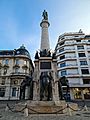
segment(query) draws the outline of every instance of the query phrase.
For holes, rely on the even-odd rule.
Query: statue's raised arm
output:
[[[42,15],[44,20],[48,20],[48,13],[44,10],[43,14]]]

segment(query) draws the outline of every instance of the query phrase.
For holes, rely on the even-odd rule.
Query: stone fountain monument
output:
[[[49,37],[48,28],[50,25],[49,21],[48,20],[48,13],[44,10],[43,14],[42,15],[43,18],[40,24],[41,28],[41,43],[40,50],[38,51],[36,51],[34,63],[35,65],[33,76],[33,99],[26,102],[28,107],[30,108],[29,111],[30,113],[34,113],[36,111],[40,113],[53,113],[62,109],[67,106],[65,100],[60,100],[59,97],[58,82],[57,67],[57,62],[55,54],[55,52],[52,53],[51,48],[50,50]],[[63,110],[58,113],[62,113],[66,110]],[[18,107],[19,109],[19,104]]]
[[[58,82],[57,69],[57,62],[56,57],[54,51],[53,54],[50,48],[49,37],[48,28],[50,25],[50,24],[48,20],[48,13],[44,10],[43,14],[42,15],[43,18],[40,24],[41,28],[41,43],[40,50],[36,51],[34,63],[35,65],[35,67],[33,75],[33,100],[31,101],[27,101],[27,104],[35,110],[36,110],[43,113],[51,113],[56,111],[61,108],[61,109],[66,106],[65,101],[60,101],[59,98]]]
[[[48,28],[50,25],[48,21],[48,15],[46,11],[44,10],[43,14],[43,18],[40,24],[41,28],[41,42],[40,51],[38,52],[36,52],[35,59],[34,64],[35,62],[34,78],[33,77],[34,81],[33,98],[33,100],[40,101],[59,101],[58,85],[57,70],[57,61],[55,55],[55,53],[51,53],[49,42],[49,39]]]

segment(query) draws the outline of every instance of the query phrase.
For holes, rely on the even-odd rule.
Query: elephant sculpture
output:
[[[43,100],[47,100],[48,101],[52,100],[52,82],[51,84],[52,77],[50,71],[49,73],[47,72],[41,72],[40,79],[40,100],[42,101]]]

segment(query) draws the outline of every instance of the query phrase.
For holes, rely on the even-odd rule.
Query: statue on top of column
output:
[[[48,20],[48,13],[44,10],[43,14],[42,15],[44,20]]]

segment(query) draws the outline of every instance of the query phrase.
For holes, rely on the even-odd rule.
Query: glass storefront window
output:
[[[77,99],[82,99],[81,91],[82,90],[78,88],[74,88],[74,98]]]
[[[90,99],[90,88],[85,88],[83,91],[84,95],[84,99]]]

